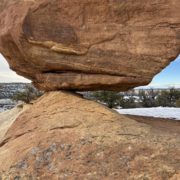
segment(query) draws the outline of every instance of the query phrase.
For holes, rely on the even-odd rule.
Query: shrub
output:
[[[137,107],[137,103],[135,101],[135,97],[134,99],[133,95],[123,96],[122,94],[121,98],[118,99],[118,106],[122,107],[123,108],[136,108]]]
[[[99,101],[104,104],[110,108],[117,108],[119,106],[123,108],[135,108],[136,106],[135,100],[133,96],[134,95],[128,94],[126,94],[126,96],[123,94],[118,92],[106,91],[97,91],[92,94],[93,98],[94,99],[98,101]]]
[[[179,98],[180,100],[180,91],[173,88],[172,88],[168,91],[162,91],[160,95],[159,95],[157,99],[158,103],[159,106],[168,107],[174,107],[176,106],[176,102]]]
[[[138,95],[140,100],[141,106],[144,107],[156,107],[157,105],[157,100],[156,100],[158,93],[158,91],[155,92],[153,89],[150,89],[150,90],[146,92],[142,90],[140,91]]]
[[[119,99],[121,95],[119,93],[110,91],[96,91],[98,92],[94,92],[92,95],[94,99],[99,101],[106,105],[110,108],[114,108],[118,106],[118,99]]]
[[[25,90],[17,92],[15,95],[13,95],[12,99],[15,101],[22,101],[26,103],[30,103],[31,101],[36,99],[42,95],[42,92],[39,91],[31,85],[26,85]]]

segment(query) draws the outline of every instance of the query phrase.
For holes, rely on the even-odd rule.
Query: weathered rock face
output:
[[[105,179],[140,180],[144,179],[163,180],[178,180],[180,176],[180,132],[167,131],[163,129],[159,130],[146,124],[137,122],[126,117],[122,116],[111,110],[95,102],[86,100],[74,95],[63,92],[51,92],[43,96],[28,109],[22,113],[8,130],[0,144],[0,179],[50,179],[54,180],[65,179]]]
[[[23,107],[20,105],[19,105],[16,107],[11,110],[10,110],[0,113],[0,142],[6,133],[8,129],[13,123],[20,114],[27,109],[29,109],[27,108],[31,105],[23,105]]]
[[[139,0],[128,0],[124,1],[110,0],[51,0],[0,0],[0,51],[8,61],[11,68],[19,74],[31,79],[37,87],[46,90],[68,89],[77,90],[93,90],[97,89],[120,90],[125,90],[135,86],[144,85],[150,82],[153,76],[166,66],[177,56],[180,51],[180,0],[153,0],[149,1]]]

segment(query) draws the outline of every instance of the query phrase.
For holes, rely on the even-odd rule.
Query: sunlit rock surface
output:
[[[168,180],[178,180],[180,177],[180,137],[179,139],[180,132],[177,124],[175,129],[172,128],[166,129],[164,124],[159,123],[159,127],[151,124],[136,121],[118,114],[118,113],[103,106],[98,103],[84,99],[76,95],[64,92],[52,92],[45,95],[38,100],[30,107],[19,115],[12,125],[8,124],[3,128],[6,130],[5,136],[0,137],[0,179],[25,179],[29,180],[36,179],[50,179],[54,180],[65,179],[99,179],[110,179],[114,180],[118,179],[137,180],[147,179]],[[10,114],[15,115],[15,109],[8,113],[0,115],[11,118]],[[10,118],[8,122],[13,122]]]
[[[126,90],[133,87],[148,84],[154,76],[176,58],[180,51],[180,0],[153,0],[149,1],[139,0],[128,0],[124,1],[110,0],[51,0],[0,0],[0,51],[8,61],[11,68],[21,75],[32,80],[37,87],[44,90],[57,90],[61,89],[72,90],[95,90],[99,89],[116,90]]]

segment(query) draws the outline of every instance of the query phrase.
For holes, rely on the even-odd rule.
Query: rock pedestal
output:
[[[180,176],[179,162],[180,152],[179,132],[173,133],[162,129],[161,131],[148,125],[128,118],[95,102],[84,99],[76,95],[64,92],[52,92],[45,95],[38,100],[28,109],[22,113],[10,127],[0,144],[0,179],[25,179],[29,180],[34,179],[50,179],[54,180],[65,179],[118,179],[139,180],[143,179],[164,180],[177,180]]]
[[[177,57],[180,51],[180,0],[153,0],[149,1],[141,0],[59,0],[0,0],[0,51],[7,60],[11,69],[32,81],[36,87],[45,91],[64,90],[126,90],[138,86],[148,84],[152,78]],[[147,179],[160,180],[177,180],[180,176],[180,150],[179,133],[158,130],[148,125],[128,118],[95,102],[86,100],[76,95],[65,92],[52,92],[44,95],[29,108],[23,112],[16,118],[15,111],[12,113],[14,118],[5,126],[0,134],[0,179],[12,179],[17,180],[22,179],[32,180],[41,179],[46,180],[73,179],[104,180],[108,179],[129,180],[143,180]]]
[[[180,0],[153,0],[149,1],[141,0],[128,0],[124,1],[116,0],[48,0],[30,0],[26,1],[18,0],[0,0],[0,51],[8,61],[12,70],[23,76],[32,80],[35,86],[43,90],[111,90],[126,90],[138,86],[148,84],[152,79],[154,75],[158,73],[172,61],[175,59],[180,52]]]

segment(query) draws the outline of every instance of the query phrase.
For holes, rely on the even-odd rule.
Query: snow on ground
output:
[[[115,109],[121,114],[126,114],[133,115],[146,116],[153,117],[166,118],[178,120],[180,120],[180,108],[176,108],[162,107],[158,107],[156,108],[142,108],[126,109]]]
[[[4,111],[4,109],[2,108],[0,108],[0,113]]]
[[[7,104],[14,104],[14,102],[10,99],[0,99],[0,105]]]

